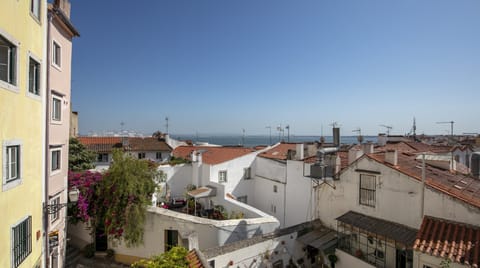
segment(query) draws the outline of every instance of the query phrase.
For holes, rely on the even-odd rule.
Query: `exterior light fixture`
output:
[[[44,210],[46,214],[55,214],[64,207],[66,207],[69,203],[69,202],[65,203],[49,204],[44,205]],[[79,190],[76,188],[72,188],[69,192],[68,194],[70,203],[75,203],[78,201],[79,194]]]

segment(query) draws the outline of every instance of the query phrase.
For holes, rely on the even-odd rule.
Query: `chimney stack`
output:
[[[333,127],[333,141],[334,147],[339,147],[340,145],[340,128],[337,127]]]
[[[394,166],[397,166],[398,164],[398,157],[397,150],[387,150],[385,153],[385,162],[386,162]]]
[[[472,176],[476,179],[480,179],[480,152],[473,152],[471,158],[471,170]]]
[[[349,165],[362,156],[364,152],[360,149],[358,149],[354,147],[355,148],[351,148],[348,152],[348,163]]]
[[[70,19],[70,15],[71,5],[69,1],[70,0],[55,0],[53,4],[54,6],[55,7],[60,9],[68,19]]]
[[[296,160],[300,160],[304,159],[304,144],[302,143],[298,143],[300,144],[296,144],[296,151],[295,158]]]
[[[362,146],[363,148],[363,152],[366,154],[370,154],[374,152],[374,147],[373,143],[369,142],[368,143],[364,143]]]

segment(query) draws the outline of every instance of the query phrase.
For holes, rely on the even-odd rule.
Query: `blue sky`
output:
[[[391,125],[393,134],[404,134],[410,130],[414,116],[417,122],[417,133],[448,134],[450,126],[435,123],[453,120],[455,133],[480,132],[478,104],[480,100],[480,0],[440,1],[398,1],[346,0],[336,1],[224,0],[115,1],[72,0],[72,21],[82,36],[74,40],[72,70],[72,108],[80,113],[80,133],[86,134],[91,131],[119,130],[122,121],[126,128],[149,134],[158,129],[164,131],[166,115],[170,118],[170,132],[176,134],[225,133],[268,134],[267,126],[289,125],[293,135],[319,135],[322,127],[328,135],[331,122],[336,121],[341,125],[343,135],[354,135],[353,129],[360,127],[363,134],[375,135],[385,130],[380,124]]]

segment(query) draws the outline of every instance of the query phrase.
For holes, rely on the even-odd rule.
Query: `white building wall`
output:
[[[362,260],[351,255],[339,249],[335,249],[335,255],[337,256],[338,260],[335,265],[336,268],[353,268],[351,267],[360,268],[375,268],[375,266],[363,261]]]
[[[167,178],[168,189],[170,190],[172,197],[179,195],[183,195],[186,191],[187,185],[191,183],[192,177],[192,164],[180,164],[175,166],[165,165],[161,165],[158,169],[166,174]]]
[[[287,180],[285,198],[285,222],[283,227],[288,227],[312,220],[315,218],[314,212],[315,204],[315,199],[312,181],[311,179],[303,176],[303,161],[298,161],[288,160],[286,169],[287,173]]]
[[[285,222],[285,212],[284,208],[285,202],[285,184],[275,181],[256,176],[255,175],[254,189],[253,193],[255,197],[253,201],[250,204],[256,208],[261,210],[277,218],[280,222],[280,226],[284,228]],[[272,191],[275,185],[277,188],[277,192]]]
[[[209,175],[210,181],[223,184],[225,189],[225,193],[233,193],[237,187],[244,177],[244,169],[250,167],[255,159],[257,152],[255,152],[231,160],[226,162],[221,163],[211,166]],[[223,183],[219,182],[219,171],[227,170],[227,182]]]
[[[233,242],[252,237],[254,235],[263,234],[272,232],[278,227],[279,223],[272,217],[265,217],[249,219],[231,220],[218,221],[209,219],[196,217],[189,215],[165,209],[151,207],[148,211],[145,227],[144,242],[143,246],[132,248],[128,248],[122,243],[112,246],[116,253],[123,256],[131,256],[143,258],[147,258],[153,255],[157,255],[164,252],[165,246],[165,230],[177,230],[179,234],[179,243],[189,240],[189,245],[181,244],[189,249],[196,247],[203,249],[224,245]]]
[[[332,228],[336,227],[336,218],[351,210],[362,214],[403,224],[413,228],[419,229],[422,219],[420,212],[420,199],[421,183],[404,175],[404,174],[364,157],[347,168],[341,175],[339,180],[335,182],[336,190],[324,184],[317,188],[317,212],[321,220],[328,226]],[[361,172],[354,171],[360,169],[380,172],[377,176],[376,201],[375,208],[359,204],[359,184]]]
[[[288,264],[290,259],[296,260],[297,259],[293,254],[296,242],[297,233],[282,236],[245,247],[241,248],[237,250],[213,257],[207,260],[215,262],[215,267],[228,267],[230,261],[234,264],[230,267],[248,267],[252,268],[257,267],[271,267],[272,264],[280,260],[283,262],[283,268]],[[264,258],[268,255],[268,259]]]

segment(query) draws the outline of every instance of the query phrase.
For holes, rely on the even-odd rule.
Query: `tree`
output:
[[[139,160],[125,154],[119,150],[113,150],[113,163],[107,172],[99,176],[99,173],[86,172],[82,173],[72,173],[69,177],[69,184],[76,187],[80,190],[79,200],[76,207],[77,211],[73,214],[76,219],[86,222],[90,222],[93,235],[100,224],[104,224],[105,229],[105,233],[113,242],[122,240],[126,243],[127,247],[137,246],[143,243],[144,223],[145,223],[147,206],[151,204],[151,198],[156,186],[154,179],[159,176],[156,166],[151,162],[147,160]]]
[[[132,264],[132,268],[188,268],[189,263],[186,257],[188,252],[185,248],[181,247],[174,247],[166,252],[162,254],[154,256],[149,259],[143,260],[138,261]]]
[[[75,172],[83,171],[95,168],[94,162],[96,156],[94,152],[88,151],[86,147],[76,138],[71,137],[69,141],[69,170]]]

